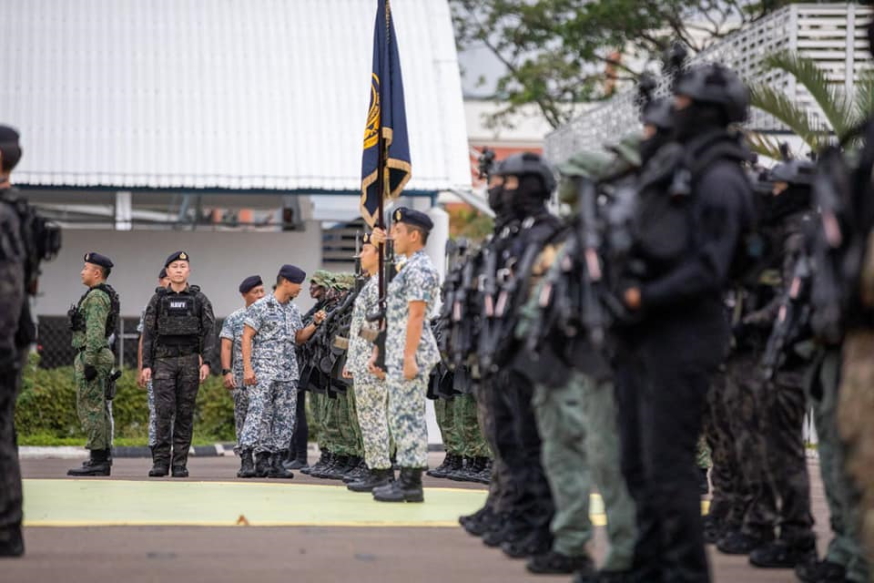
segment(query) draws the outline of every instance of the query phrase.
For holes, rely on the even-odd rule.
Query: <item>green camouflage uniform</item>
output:
[[[461,394],[455,396],[450,402],[453,406],[452,416],[454,424],[452,430],[459,444],[458,454],[468,458],[485,457],[491,457],[491,453],[479,424],[476,399],[473,394]]]
[[[464,445],[460,438],[461,437],[457,429],[456,418],[456,398],[449,399],[439,398],[433,402],[437,424],[440,431],[445,451],[447,455],[454,455],[463,456]]]
[[[111,309],[110,295],[100,289],[92,288],[80,302],[78,309],[84,323],[84,330],[74,330],[72,337],[72,347],[78,350],[74,363],[74,371],[77,388],[77,411],[87,439],[86,448],[90,450],[110,450],[112,438],[110,413],[106,401],[105,386],[114,362],[113,354],[107,344],[106,325]],[[98,375],[90,381],[85,378],[85,366],[95,367]]]

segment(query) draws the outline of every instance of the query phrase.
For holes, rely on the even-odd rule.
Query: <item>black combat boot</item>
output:
[[[501,549],[507,557],[518,559],[540,555],[548,553],[552,545],[552,535],[548,532],[535,531],[525,537],[515,540],[506,541],[501,544]]]
[[[636,583],[640,580],[632,570],[621,571],[601,570],[596,572],[583,569],[576,573],[572,583]]]
[[[749,561],[752,566],[761,568],[784,569],[794,569],[797,565],[807,563],[816,560],[815,538],[812,537],[808,539],[796,541],[776,540],[759,547],[749,553]]]
[[[805,583],[845,583],[846,579],[846,569],[843,565],[826,560],[819,561],[815,560],[799,563],[795,568],[795,574],[799,579]]]
[[[446,477],[451,480],[456,481],[471,481],[471,477],[473,472],[473,458],[467,457],[463,457],[459,468],[451,472],[447,473]]]
[[[468,459],[467,465],[464,474],[460,473],[458,474],[459,478],[458,479],[450,477],[450,479],[456,479],[456,481],[463,481],[475,483],[481,483],[481,474],[487,466],[489,460],[485,457],[476,457]]]
[[[373,490],[373,496],[376,501],[387,502],[424,502],[424,497],[422,483],[422,469],[418,468],[401,468],[398,480],[385,485],[378,487]]]
[[[716,544],[718,550],[724,554],[733,555],[747,555],[757,548],[761,547],[773,541],[773,537],[759,536],[754,536],[737,530],[727,532]]]
[[[90,456],[88,460],[84,461],[81,467],[72,469],[67,472],[68,476],[80,477],[101,476],[110,476],[111,470],[111,465],[108,459],[110,450],[106,449],[102,450],[90,450]]]
[[[529,572],[536,574],[571,574],[581,571],[587,571],[594,572],[594,568],[592,560],[586,555],[576,557],[572,557],[550,550],[545,553],[532,556],[527,563],[526,567]]]
[[[486,533],[497,519],[497,517],[491,506],[487,505],[472,515],[459,517],[459,521],[465,531],[474,536],[481,536]]]
[[[155,461],[151,469],[148,474],[149,477],[164,477],[169,475],[170,471],[169,462],[161,462]]]
[[[252,450],[241,450],[241,467],[237,475],[239,478],[254,478],[256,475]]]
[[[350,483],[347,487],[348,490],[355,492],[371,492],[376,488],[388,485],[394,480],[394,470],[388,468],[386,469],[377,469],[371,470],[360,480]]]
[[[443,462],[438,467],[431,469],[426,472],[426,475],[436,478],[445,478],[450,472],[454,472],[462,467],[462,457],[456,454],[447,453],[444,458]]]
[[[484,458],[477,458],[484,460],[482,464],[482,469],[478,473],[474,475],[474,481],[479,483],[488,485],[491,481],[491,477],[492,469],[493,462],[491,458],[486,457]]]
[[[171,471],[171,476],[175,478],[185,478],[189,477],[189,472],[186,466],[182,465],[173,465]]]
[[[343,456],[339,455],[335,457],[335,461],[331,466],[327,468],[318,475],[312,474],[316,477],[332,480],[341,480],[345,472],[349,470],[349,456]]]
[[[0,528],[0,557],[10,558],[23,556],[24,552],[24,543],[20,524]]]
[[[331,453],[327,451],[321,451],[323,452],[319,455],[319,459],[312,466],[308,465],[300,469],[300,473],[308,475],[312,475],[312,471],[317,468],[320,470],[325,467],[325,464],[328,463],[328,460],[331,455]]]
[[[269,452],[263,452],[255,454],[255,476],[259,478],[263,478],[268,476],[271,462],[271,456]]]
[[[359,457],[352,457],[349,464],[352,468],[343,474],[342,481],[347,484],[357,481],[369,474],[369,471],[363,458]],[[353,461],[356,463],[352,466]]]
[[[328,459],[324,465],[319,469],[314,468],[310,475],[317,478],[324,479],[325,473],[333,470],[337,464],[340,456],[331,452]]]
[[[294,475],[292,471],[285,468],[283,461],[286,457],[288,451],[282,451],[280,452],[271,454],[271,463],[268,472],[268,477],[276,479],[293,479]]]

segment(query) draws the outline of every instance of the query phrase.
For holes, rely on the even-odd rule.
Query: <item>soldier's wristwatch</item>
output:
[[[232,370],[230,369],[222,369],[221,372],[222,376],[233,373],[232,372]]]

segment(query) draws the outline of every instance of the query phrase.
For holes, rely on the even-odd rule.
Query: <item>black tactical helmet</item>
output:
[[[661,98],[650,101],[644,108],[642,115],[642,123],[646,125],[652,125],[661,130],[669,131],[673,129],[674,125],[673,110],[673,104],[671,100],[667,98]]]
[[[770,180],[773,182],[785,182],[791,185],[811,186],[816,172],[816,167],[812,162],[805,160],[791,160],[779,164],[770,170]]]
[[[682,73],[674,90],[675,95],[684,95],[697,102],[713,104],[721,107],[729,123],[741,122],[746,119],[750,102],[749,90],[737,74],[733,71],[717,63],[707,63],[696,67],[688,69]]]
[[[538,154],[531,152],[523,152],[525,153],[514,154],[500,162],[493,174],[499,176],[503,176],[514,175],[520,177],[527,175],[535,175],[540,177],[542,183],[547,197],[553,192],[556,186],[556,179],[553,171],[549,164]]]

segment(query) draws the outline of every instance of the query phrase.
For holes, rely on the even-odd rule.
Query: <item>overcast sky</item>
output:
[[[493,95],[496,82],[503,72],[504,67],[487,47],[469,49],[459,52],[459,60],[462,76],[462,86],[465,97],[489,97]],[[481,78],[485,79],[485,84],[477,86]]]

